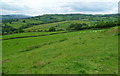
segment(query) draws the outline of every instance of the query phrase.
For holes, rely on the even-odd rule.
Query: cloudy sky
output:
[[[118,12],[118,4],[119,0],[0,0],[0,5],[3,7],[0,7],[0,11],[2,11],[2,13],[0,13],[1,14],[22,14],[36,16],[36,15],[49,14],[66,14],[75,13],[92,14],[113,14]]]

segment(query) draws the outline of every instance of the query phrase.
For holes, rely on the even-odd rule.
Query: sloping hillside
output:
[[[105,33],[113,30],[111,29],[106,29],[102,30],[89,30],[73,32],[51,35],[35,37],[19,38],[7,40],[3,40],[3,61],[2,59],[3,65],[3,73],[6,74],[117,74],[118,72],[118,42],[117,44],[118,40],[116,33],[113,32],[113,35]]]

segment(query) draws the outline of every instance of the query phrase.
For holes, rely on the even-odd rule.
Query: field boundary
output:
[[[65,32],[53,33],[49,34],[39,35],[28,36],[16,37],[9,38],[1,39],[0,40],[7,40],[20,38],[25,38],[34,37],[45,36],[58,34],[65,33],[74,32],[76,31],[63,31]],[[96,31],[97,30],[93,30],[89,32],[98,32],[98,30]],[[99,30],[100,33],[102,30]],[[84,33],[86,32],[81,32]]]
[[[67,32],[61,32],[59,33],[53,33],[49,34],[39,35],[28,36],[16,37],[9,38],[1,39],[0,40],[7,40],[20,38],[24,38],[35,37],[42,36],[46,36],[51,35],[64,33],[69,33]]]

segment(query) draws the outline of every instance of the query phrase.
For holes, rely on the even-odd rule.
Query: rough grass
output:
[[[28,38],[17,39],[9,40],[3,40],[3,73],[8,74],[114,74],[118,73],[118,36],[116,35],[107,34],[106,32],[102,32],[95,30],[88,30],[84,31],[81,31],[65,33],[40,37]]]

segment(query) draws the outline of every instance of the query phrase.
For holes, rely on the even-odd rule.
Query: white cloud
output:
[[[2,10],[5,12],[1,14],[12,14],[13,11],[13,14],[20,14],[35,15],[46,14],[53,13],[51,14],[58,13],[77,13],[75,12],[80,13],[102,13],[100,14],[105,13],[109,13],[107,14],[113,13],[117,13],[117,3],[120,1],[118,0],[2,0],[1,2],[5,3],[11,7],[5,6],[4,5]],[[102,1],[104,6],[101,7],[101,5],[102,4],[96,5],[94,7],[90,7],[93,5],[88,2],[96,3],[101,3]],[[83,8],[85,7],[89,8],[89,12],[88,10],[82,11],[77,8]],[[77,5],[73,3],[80,3],[84,6],[75,6]],[[92,8],[96,9],[99,8],[99,11],[92,11]],[[72,4],[70,5],[68,6],[70,7],[60,7],[63,6],[67,6],[68,4]],[[110,4],[108,3],[112,3],[114,5],[109,6]],[[104,11],[100,11],[100,8],[101,8],[101,10],[105,10]],[[73,10],[73,7],[77,7],[75,8]],[[109,7],[108,9],[104,9],[108,7]],[[90,4],[88,6],[87,2],[88,3]],[[90,10],[91,8],[91,12]]]

